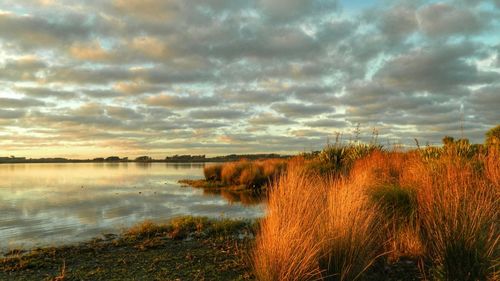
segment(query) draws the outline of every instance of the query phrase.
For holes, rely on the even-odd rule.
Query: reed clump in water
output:
[[[286,169],[286,160],[282,159],[271,159],[251,161],[245,160],[220,164],[209,165],[204,168],[205,181],[209,182],[219,182],[224,185],[229,186],[243,186],[247,188],[254,188],[259,189],[275,179],[277,177]]]

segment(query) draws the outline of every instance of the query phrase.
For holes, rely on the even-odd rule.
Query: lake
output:
[[[216,218],[254,218],[264,216],[265,206],[257,197],[228,192],[211,192],[189,187],[182,187],[176,182],[181,179],[197,179],[203,177],[203,164],[151,163],[71,163],[51,164],[0,164],[0,253],[7,250],[40,246],[54,246],[82,241],[107,233],[118,233],[135,224],[147,220],[158,222],[165,222],[170,218],[184,215],[205,216]]]

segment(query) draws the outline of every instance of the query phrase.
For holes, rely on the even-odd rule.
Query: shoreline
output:
[[[119,234],[107,234],[84,242],[53,247],[36,248],[25,251],[12,251],[6,256],[0,258],[0,280],[121,280],[239,280],[256,280],[251,265],[252,251],[259,223],[257,220],[209,219],[205,217],[180,217],[165,224],[157,224],[147,221],[137,225]],[[373,270],[365,273],[366,281],[382,280],[419,280],[418,261],[410,258],[405,258],[391,263],[384,262]]]
[[[241,159],[256,160],[276,158],[286,159],[292,156],[290,155],[268,154],[231,154],[231,155],[208,157],[191,155],[187,155],[168,157],[164,159],[154,159],[150,158],[144,159],[128,159],[128,157],[121,158],[119,157],[107,157],[112,159],[101,158],[89,159],[71,159],[58,157],[48,158],[39,158],[11,157],[13,158],[5,157],[0,157],[0,164],[14,164],[21,163],[19,164],[36,163],[111,163],[115,164],[122,163],[139,163],[143,164],[154,163],[221,163],[238,161]]]
[[[207,280],[253,280],[248,261],[246,259],[248,251],[254,238],[255,220],[210,219],[203,217],[181,217],[164,224],[157,224],[147,221],[137,225],[119,234],[109,234],[84,242],[53,247],[35,248],[26,251],[14,250],[0,258],[0,280],[64,280],[109,280],[197,280],[201,278]]]

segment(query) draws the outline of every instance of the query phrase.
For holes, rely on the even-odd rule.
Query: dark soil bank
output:
[[[0,260],[0,280],[134,280],[253,280],[250,270],[245,259],[249,242],[235,238],[197,238],[182,240],[155,237],[151,239],[131,240],[122,239],[98,240],[77,246],[43,249],[27,254],[12,255]]]

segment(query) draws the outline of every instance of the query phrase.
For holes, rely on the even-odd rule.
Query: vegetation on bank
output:
[[[500,152],[499,137],[489,131],[486,145],[471,145],[468,141],[445,138],[443,147],[428,147],[406,152],[389,151],[373,146],[349,147],[329,146],[319,154],[295,158],[288,163],[287,171],[270,188],[268,203],[268,213],[261,223],[253,253],[254,272],[259,280],[362,280],[376,272],[384,272],[384,265],[408,259],[413,261],[419,268],[416,278],[423,280],[498,280],[500,260],[499,229],[500,213]],[[498,126],[491,131],[499,132]]]
[[[145,222],[131,228],[119,236],[108,235],[103,239],[97,239],[77,245],[38,249],[25,253],[13,250],[8,256],[0,259],[0,280],[121,280],[254,280],[248,261],[249,251],[256,222],[225,219],[221,220],[193,217],[181,217],[173,220],[166,224],[155,224],[151,222]]]

